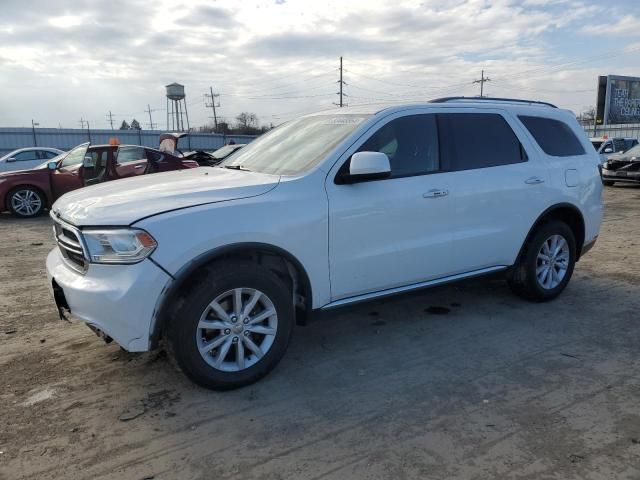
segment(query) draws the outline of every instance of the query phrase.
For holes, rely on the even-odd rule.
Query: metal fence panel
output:
[[[582,125],[585,131],[589,137],[597,137],[618,138],[640,138],[640,124],[630,124],[610,125],[604,126],[600,125],[595,127],[592,123]]]
[[[32,128],[0,128],[0,156],[19,148],[36,146],[58,148],[62,150],[68,150],[82,143],[89,141],[93,144],[107,144],[111,138],[117,138],[121,144],[130,144],[158,148],[159,144],[159,136],[164,131],[136,130],[112,130],[106,129],[96,130],[74,129],[36,128],[34,132]],[[223,146],[233,140],[236,143],[248,143],[257,137],[248,135],[230,135],[199,133],[190,133],[188,137],[180,140],[179,147],[182,151],[195,150],[213,151]]]

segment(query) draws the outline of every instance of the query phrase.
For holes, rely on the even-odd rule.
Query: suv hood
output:
[[[123,179],[80,189],[63,195],[52,207],[52,214],[70,223],[78,226],[129,225],[142,218],[173,210],[204,204],[251,197],[261,195],[276,187],[280,180],[279,176],[213,167],[202,167],[140,176],[135,178]]]

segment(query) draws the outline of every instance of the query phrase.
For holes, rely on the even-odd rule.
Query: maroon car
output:
[[[82,187],[113,180],[145,174],[181,169],[199,167],[197,162],[154,149],[131,145],[92,145],[85,143],[33,169],[9,172],[0,175],[0,212],[9,211],[19,217],[32,217],[39,214],[63,194]]]

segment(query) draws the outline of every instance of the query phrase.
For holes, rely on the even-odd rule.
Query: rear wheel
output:
[[[41,213],[45,206],[45,200],[41,192],[36,188],[27,186],[23,186],[12,190],[7,197],[8,206],[12,214],[17,217],[26,218],[35,217]]]
[[[197,281],[193,289],[184,295],[172,316],[168,331],[168,340],[177,363],[187,376],[204,387],[215,389],[232,389],[255,382],[273,369],[285,353],[292,333],[294,322],[293,304],[290,292],[279,277],[267,269],[250,262],[220,262],[209,269]]]
[[[606,180],[602,180],[603,185],[606,186],[613,186],[615,182],[614,181]]]
[[[515,293],[529,300],[541,302],[550,300],[556,297],[564,290],[572,275],[575,264],[576,256],[575,238],[571,229],[564,223],[560,221],[552,221],[542,225],[534,234],[526,246],[509,279],[510,286]]]

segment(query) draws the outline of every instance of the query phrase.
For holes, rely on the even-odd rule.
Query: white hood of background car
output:
[[[280,176],[213,167],[201,167],[118,180],[76,190],[64,195],[54,203],[52,210],[55,215],[68,222],[78,226],[121,225],[128,225],[142,218],[168,211],[203,204],[250,197],[261,195],[274,188],[279,182]]]

